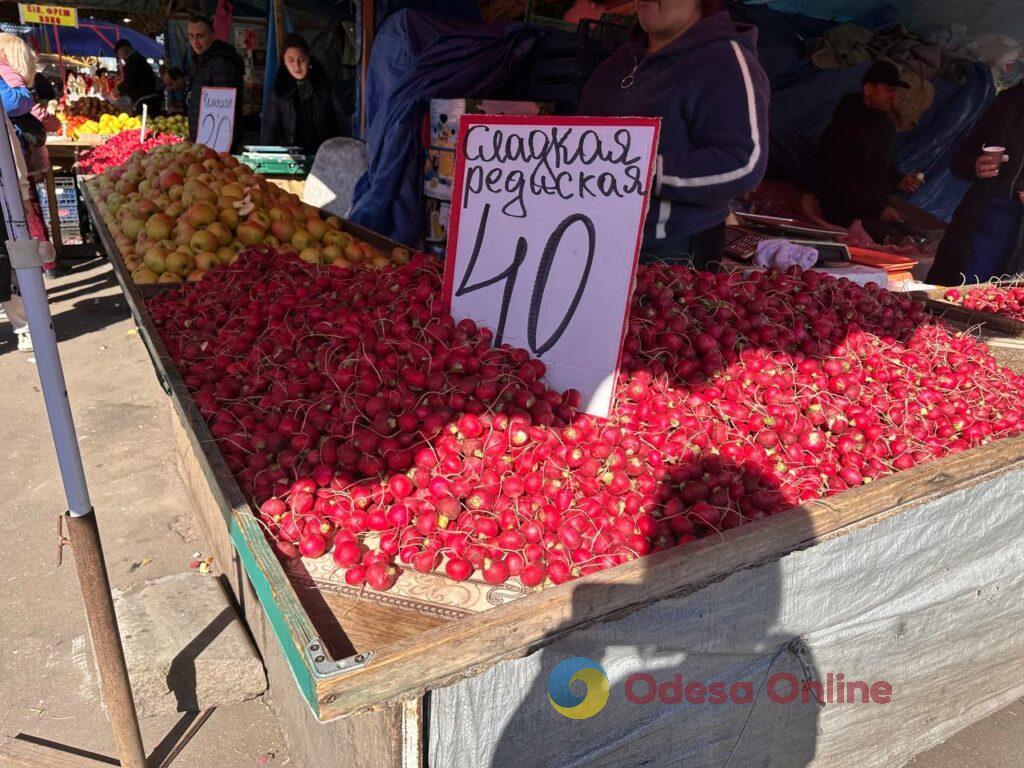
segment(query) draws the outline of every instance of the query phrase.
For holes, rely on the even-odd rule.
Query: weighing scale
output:
[[[295,147],[272,146],[260,145],[252,146],[246,145],[237,159],[251,168],[254,172],[268,176],[307,176],[312,166],[314,156],[303,154],[301,148]]]

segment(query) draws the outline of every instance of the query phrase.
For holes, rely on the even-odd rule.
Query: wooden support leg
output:
[[[122,768],[146,768],[147,763],[122,646],[95,515],[91,513],[80,517],[67,516],[66,521],[84,601],[94,653],[100,674],[102,691]]]

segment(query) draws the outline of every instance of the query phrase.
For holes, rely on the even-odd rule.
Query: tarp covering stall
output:
[[[419,189],[420,155],[419,120],[431,97],[491,97],[519,59],[528,54],[540,30],[527,30],[517,25],[496,26],[404,9],[381,20],[367,74],[367,154],[370,169],[357,186],[353,220],[408,244],[415,244],[421,234],[423,215]],[[789,0],[786,6],[813,12],[814,16],[781,12],[774,5],[735,3],[730,7],[735,17],[759,27],[759,54],[772,82],[771,143],[771,174],[814,190],[816,174],[812,153],[840,98],[857,90],[866,65],[820,70],[807,56],[808,43],[847,19],[869,29],[891,29],[897,21],[912,23],[918,16],[903,12],[907,6],[864,0],[801,3]],[[923,172],[928,182],[910,201],[940,219],[949,220],[967,186],[950,175],[948,157],[996,92],[987,66],[957,59],[955,78],[928,75],[933,92],[923,113],[915,115],[913,128],[900,134],[899,164],[905,172]],[[378,3],[378,12],[386,12],[388,3]],[[967,39],[965,30],[953,30],[959,37]]]
[[[467,96],[492,97],[505,83],[515,65],[525,57],[542,31],[515,24],[483,24],[411,10],[402,10],[386,18],[377,31],[366,84],[367,126],[364,138],[367,145],[368,170],[356,188],[351,220],[403,243],[414,244],[422,232],[423,208],[420,202],[422,151],[420,136],[421,119],[431,98]]]

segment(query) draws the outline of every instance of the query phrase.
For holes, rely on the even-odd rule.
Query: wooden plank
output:
[[[95,768],[121,765],[118,760],[101,755],[97,755],[72,748],[63,748],[59,745],[17,738],[2,737],[0,744],[0,768]]]
[[[448,684],[483,671],[503,659],[525,655],[560,637],[595,623],[619,617],[667,597],[695,591],[738,570],[780,558],[789,553],[882,521],[902,510],[1024,466],[1024,436],[998,442],[914,468],[833,497],[828,503],[809,503],[766,520],[744,525],[713,539],[705,539],[538,592],[532,596],[426,632],[417,637],[379,649],[370,665],[338,678],[318,681],[321,718],[327,720]],[[627,585],[629,589],[608,589]]]

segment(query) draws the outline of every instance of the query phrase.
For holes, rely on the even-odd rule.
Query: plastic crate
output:
[[[54,182],[58,214],[58,224],[63,242],[67,244],[82,243],[82,237],[78,194],[74,177],[55,177]],[[37,183],[37,191],[43,220],[48,230],[53,231],[47,190],[45,183]]]

